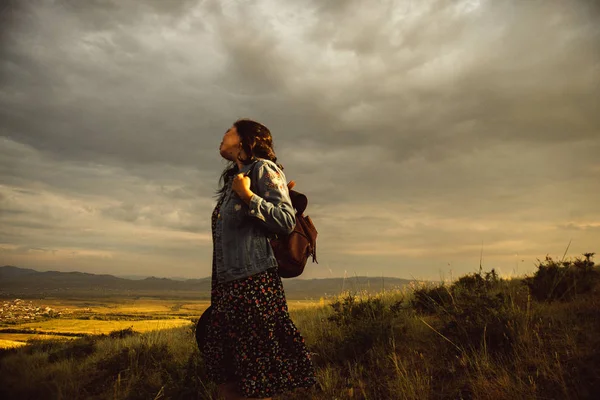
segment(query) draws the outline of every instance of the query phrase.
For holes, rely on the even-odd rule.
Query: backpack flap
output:
[[[306,209],[308,204],[308,200],[306,196],[303,194],[294,190],[289,190],[290,200],[291,198],[292,206],[295,208],[297,215],[303,215],[303,214]]]

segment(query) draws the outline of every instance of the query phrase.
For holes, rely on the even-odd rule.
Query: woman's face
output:
[[[225,134],[222,141],[220,145],[220,153],[222,157],[228,160],[232,161],[236,161],[239,153],[241,150],[240,142],[241,144],[241,139],[239,135],[235,126],[232,126]]]

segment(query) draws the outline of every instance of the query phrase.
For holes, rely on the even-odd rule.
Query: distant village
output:
[[[59,318],[64,312],[55,310],[49,307],[39,306],[34,305],[31,301],[25,301],[20,299],[16,299],[11,301],[4,301],[0,308],[0,323],[23,322],[30,320],[33,320],[45,318]]]

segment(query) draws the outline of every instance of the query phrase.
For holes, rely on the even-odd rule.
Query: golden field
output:
[[[55,317],[40,317],[33,320],[27,319],[15,319],[0,323],[0,348],[11,348],[21,346],[32,340],[57,339],[70,339],[86,335],[99,335],[130,328],[134,331],[141,333],[158,330],[182,327],[192,324],[192,320],[197,319],[211,303],[206,300],[193,300],[142,298],[88,299],[46,299],[26,300],[25,303],[32,308],[52,308]],[[288,302],[290,310],[302,309],[318,306],[319,302],[300,300],[293,300]]]

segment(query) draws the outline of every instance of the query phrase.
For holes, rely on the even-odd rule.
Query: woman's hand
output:
[[[232,189],[240,198],[243,201],[247,204],[249,204],[251,198],[254,193],[250,190],[251,182],[250,178],[242,173],[238,173],[234,178],[232,185]],[[289,191],[295,187],[295,181],[291,180],[287,186]]]
[[[234,178],[232,185],[232,189],[240,198],[244,203],[249,204],[250,200],[252,197],[253,193],[250,189],[251,181],[249,177],[242,173],[238,173]]]

